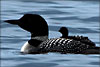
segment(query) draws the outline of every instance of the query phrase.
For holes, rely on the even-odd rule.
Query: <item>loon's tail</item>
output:
[[[93,47],[95,48],[91,48],[84,51],[83,54],[100,54],[100,47]]]

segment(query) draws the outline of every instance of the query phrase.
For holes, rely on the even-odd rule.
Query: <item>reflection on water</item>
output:
[[[98,47],[100,43],[99,40],[99,32],[100,34],[99,27],[99,0],[61,0],[63,1],[57,0],[42,0],[44,1],[38,0],[2,0],[1,3],[1,42],[2,42],[1,45],[1,67],[67,67],[65,66],[72,67],[99,67],[99,55],[86,55],[76,54],[78,55],[72,54],[61,54],[57,53],[39,54],[32,55],[30,54],[22,54],[20,53],[20,49],[23,44],[30,39],[30,33],[22,29],[15,25],[13,25],[3,22],[4,20],[11,19],[17,19],[23,16],[23,14],[29,13],[32,14],[39,14],[44,17],[47,22],[49,26],[49,38],[59,37],[62,35],[57,31],[63,26],[68,27],[69,33],[71,35],[79,35],[88,36],[92,41],[96,43],[96,44]]]

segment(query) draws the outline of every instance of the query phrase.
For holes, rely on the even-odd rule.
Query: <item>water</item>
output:
[[[91,55],[93,54],[88,55],[80,54],[61,54],[57,53],[39,54],[34,54],[36,55],[28,54],[24,54],[26,55],[20,54],[20,49],[23,44],[30,39],[30,33],[22,29],[15,25],[13,25],[3,22],[4,20],[13,19],[17,19],[23,16],[23,14],[29,13],[32,14],[39,14],[44,17],[47,22],[49,26],[49,38],[51,38],[60,37],[61,35],[58,31],[59,28],[63,26],[68,27],[69,31],[70,31],[70,35],[79,35],[88,36],[92,41],[96,43],[96,46],[99,46],[100,42],[99,41],[99,19],[99,0],[61,0],[63,1],[57,0],[35,0],[2,0],[1,3],[1,67],[99,67],[100,65],[99,63],[100,61],[99,59],[100,57],[98,54]]]

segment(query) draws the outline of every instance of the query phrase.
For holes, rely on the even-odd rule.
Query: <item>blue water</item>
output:
[[[24,54],[26,55],[20,54],[20,49],[23,44],[30,39],[30,33],[22,29],[15,25],[13,25],[3,22],[4,20],[13,19],[17,19],[23,16],[23,14],[29,13],[32,14],[39,14],[44,17],[47,22],[49,26],[49,38],[51,38],[60,37],[61,35],[58,31],[59,28],[63,26],[68,27],[69,31],[70,31],[70,35],[79,35],[88,36],[92,41],[96,43],[96,46],[100,46],[99,37],[100,30],[99,25],[99,17],[100,19],[99,12],[99,0],[60,0],[2,0],[1,3],[1,67],[98,67],[100,66],[99,61],[100,63],[99,57],[100,59],[100,55],[96,54],[92,55],[93,54],[88,55],[80,54],[61,54],[57,53],[39,54],[34,54],[36,55],[28,54]]]

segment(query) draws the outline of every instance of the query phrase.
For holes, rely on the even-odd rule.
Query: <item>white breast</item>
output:
[[[32,46],[27,42],[22,46],[21,51],[23,53],[30,53],[32,51],[36,50],[36,47]]]

